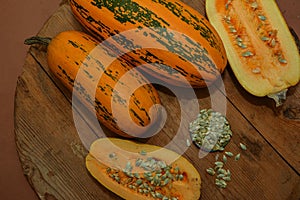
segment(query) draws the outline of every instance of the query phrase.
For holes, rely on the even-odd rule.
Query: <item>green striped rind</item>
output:
[[[92,7],[88,9],[83,7],[80,0],[71,0],[72,10],[79,21],[95,36],[102,41],[108,38],[112,38],[116,42],[115,46],[110,44],[110,48],[121,53],[119,46],[129,51],[141,48],[135,41],[127,39],[117,27],[120,25],[133,24],[141,24],[145,27],[149,28],[150,32],[146,31],[140,26],[136,27],[141,34],[138,35],[144,40],[154,40],[164,47],[167,51],[175,53],[177,59],[191,67],[190,63],[197,67],[198,71],[203,72],[202,76],[198,73],[191,74],[186,66],[174,66],[163,56],[163,52],[156,55],[151,50],[141,51],[137,51],[129,56],[125,56],[127,60],[135,60],[135,65],[140,65],[145,63],[152,63],[153,70],[147,68],[145,71],[157,77],[161,76],[164,79],[177,79],[181,76],[188,78],[192,84],[196,85],[205,81],[210,82],[212,77],[216,77],[220,74],[220,70],[215,64],[206,48],[200,44],[184,34],[180,35],[184,38],[180,41],[174,37],[171,22],[166,21],[154,10],[140,6],[137,2],[130,0],[91,0],[89,6]],[[187,26],[191,26],[196,31],[204,38],[210,46],[220,53],[221,57],[226,61],[226,56],[223,52],[223,47],[221,42],[206,24],[208,22],[203,17],[199,18],[200,15],[196,16],[181,3],[177,2],[173,3],[166,0],[152,0],[152,2],[162,5],[165,9],[164,11],[171,15],[175,15],[177,19],[183,21]],[[89,9],[93,9],[100,15],[107,16],[103,13],[103,9],[110,11],[116,21],[116,26],[105,24],[95,16],[91,15]],[[205,77],[205,73],[210,74],[208,78]],[[168,69],[176,69],[177,74],[173,71]],[[161,69],[164,73],[158,73]],[[172,75],[166,78],[166,74]],[[173,57],[170,62],[174,61]],[[167,66],[162,68],[162,65]],[[176,22],[172,22],[174,25]]]
[[[101,73],[102,73],[102,77],[106,77],[110,79],[115,83],[126,85],[118,79],[120,75],[117,69],[115,70],[111,68],[105,69],[104,65],[99,58],[93,57],[85,47],[85,43],[80,43],[77,41],[70,39],[67,41],[60,41],[60,45],[68,45],[69,52],[63,52],[67,62],[62,62],[57,66],[56,75],[64,83],[67,88],[73,88],[73,92],[78,96],[80,100],[90,108],[94,108],[98,117],[100,118],[102,122],[105,121],[104,125],[108,123],[116,130],[120,130],[117,124],[117,121],[112,112],[108,110],[107,105],[103,105],[103,99],[110,99],[114,102],[126,108],[138,122],[139,125],[146,126],[145,117],[150,122],[150,117],[148,111],[143,107],[137,96],[133,93],[131,97],[138,110],[128,108],[128,102],[120,96],[121,91],[117,91],[109,84],[101,82],[97,87],[96,91],[101,98],[93,97],[79,81],[75,81],[75,77],[67,70],[71,67],[81,68],[84,73],[83,74],[88,80],[95,81],[93,76],[89,71],[89,61],[97,65],[92,67]],[[131,78],[138,80],[143,90],[147,91],[147,95],[150,98],[146,101],[151,101],[153,105],[159,103],[160,101],[155,90],[148,80],[135,70],[130,71],[132,68],[126,60],[119,59],[120,67],[126,69]],[[81,52],[86,56],[86,60],[74,60],[70,53],[75,54]],[[82,37],[87,43],[95,43],[95,48],[98,43],[90,37],[83,34]],[[108,48],[103,48],[106,54],[113,56],[114,54]]]

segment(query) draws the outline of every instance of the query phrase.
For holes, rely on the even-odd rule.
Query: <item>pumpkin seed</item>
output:
[[[238,46],[244,49],[248,47],[243,43],[241,42],[236,43],[238,44]]]
[[[255,67],[257,68],[252,69],[252,73],[257,74],[261,73],[261,69],[259,67]]]
[[[214,174],[215,176],[215,172],[213,168],[209,168],[207,169],[206,170],[206,171],[208,174],[213,176]]]
[[[276,45],[276,40],[273,38],[272,38],[270,43],[271,47],[275,47]]]
[[[264,36],[260,38],[262,39],[260,40],[265,41],[269,41],[271,39],[268,37]]]
[[[128,188],[133,189],[133,185],[129,184],[131,185],[128,185]]]
[[[231,33],[237,33],[237,30],[235,28],[231,27],[230,30]]]
[[[216,179],[215,182],[216,185],[221,188],[226,188],[227,184],[224,180]]]
[[[226,163],[227,161],[227,159],[226,155],[223,155],[223,162]]]
[[[221,178],[225,177],[225,174],[218,174],[217,177],[218,179]]]
[[[183,180],[184,178],[184,177],[181,173],[179,176],[179,180]]]
[[[215,162],[215,168],[218,169],[223,167],[224,165],[224,163],[219,161]]]
[[[241,54],[243,55],[241,56],[245,57],[249,57],[254,55],[251,51],[247,51]]]
[[[137,179],[136,181],[136,185],[139,185],[143,183],[143,180],[141,179]]]
[[[242,150],[247,150],[247,148],[245,144],[241,143],[240,142],[240,146]]]
[[[120,182],[120,178],[117,176],[115,176],[114,179],[118,182]]]
[[[253,9],[257,9],[258,7],[258,6],[257,2],[253,2],[252,4],[251,2],[251,6]]]
[[[232,180],[231,179],[229,176],[225,176],[221,178],[223,179],[223,180],[228,182]]]
[[[231,22],[231,17],[229,16],[224,16],[224,19],[226,23],[230,24]]]
[[[146,194],[150,193],[149,192],[149,190],[145,189],[143,189],[143,193]]]
[[[219,158],[219,154],[216,154],[215,159],[217,162]]]
[[[159,198],[163,198],[163,195],[161,193],[157,192],[155,192],[155,197]]]
[[[141,150],[140,153],[140,155],[144,155],[143,156],[147,155],[147,152],[145,150]]]
[[[168,200],[170,199],[166,196],[163,196],[162,200]]]
[[[140,167],[143,161],[141,158],[138,158],[135,163],[136,166],[139,167]]]
[[[155,192],[150,192],[150,193],[154,199],[155,198],[156,198]]]
[[[170,181],[170,179],[168,178],[166,178],[163,183],[163,185],[167,185]]]
[[[236,37],[236,41],[239,42],[243,42],[242,38],[238,37]]]
[[[241,155],[240,154],[240,153],[235,156],[235,161],[238,161],[239,160]]]
[[[114,153],[110,153],[109,156],[109,158],[114,159],[112,158],[116,158],[116,154]]]
[[[217,170],[217,174],[226,174],[226,170],[222,168],[220,168]]]
[[[225,154],[230,157],[234,156],[233,155],[233,153],[231,152],[226,151]]]
[[[191,144],[188,138],[186,141],[186,144],[188,147],[192,145]]]
[[[226,173],[228,177],[229,176],[230,178],[231,174],[231,171],[228,169]]]
[[[287,60],[284,59],[280,57],[278,59],[280,63],[287,64]]]
[[[258,15],[258,18],[263,21],[267,20],[266,19],[266,17],[262,15]]]

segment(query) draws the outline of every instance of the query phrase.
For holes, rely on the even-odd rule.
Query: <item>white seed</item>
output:
[[[233,155],[233,153],[231,152],[225,152],[226,155],[230,157],[234,156]]]
[[[206,169],[206,170],[208,174],[213,176],[215,173],[214,169],[213,168],[210,168]]]
[[[260,15],[258,16],[260,20],[265,21],[266,19],[266,17],[262,15]]]
[[[228,176],[224,176],[226,177],[222,177],[223,180],[229,182],[227,181],[231,181],[231,178]]]
[[[253,53],[251,51],[247,51],[243,53],[242,54],[243,57],[248,57],[253,56]]]
[[[245,144],[241,143],[240,142],[240,146],[242,150],[247,150],[247,148]]]
[[[215,159],[217,162],[219,158],[219,154],[216,154]]]
[[[217,178],[221,178],[225,177],[225,174],[219,174],[218,173]]]
[[[259,67],[255,67],[257,68],[252,69],[252,73],[257,74],[261,73],[261,69]]]
[[[189,148],[191,145],[190,140],[188,138],[186,141],[186,144]]]
[[[262,39],[260,40],[265,41],[269,41],[271,39],[268,37],[264,36],[260,38]]]
[[[258,8],[258,6],[257,2],[253,2],[251,5],[252,8],[254,9]]]
[[[280,63],[282,63],[287,64],[287,60],[284,59],[280,57],[279,59],[278,59]]]

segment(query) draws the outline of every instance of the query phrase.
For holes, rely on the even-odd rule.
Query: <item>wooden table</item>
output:
[[[226,116],[232,126],[233,136],[231,141],[224,150],[233,152],[234,154],[241,153],[240,161],[229,160],[226,164],[226,168],[231,170],[232,178],[226,189],[218,189],[214,183],[215,178],[206,173],[207,168],[213,166],[217,153],[221,156],[223,152],[211,153],[200,159],[198,155],[199,150],[195,145],[191,145],[183,155],[197,168],[202,178],[202,190],[201,199],[300,199],[300,136],[300,85],[290,88],[287,95],[287,99],[282,107],[276,108],[273,101],[267,98],[254,97],[247,92],[238,84],[229,65],[222,76],[226,93],[216,88],[215,93],[224,97],[227,110]],[[88,152],[79,137],[74,122],[71,95],[54,77],[48,69],[46,57],[46,48],[39,46],[32,46],[26,58],[22,74],[18,80],[16,92],[15,111],[15,131],[17,148],[23,168],[24,174],[38,195],[42,199],[120,199],[92,178],[85,168],[84,159]],[[158,135],[142,140],[143,142],[164,147],[176,133],[181,115],[188,114],[188,110],[181,113],[175,96],[162,87],[157,86],[162,103],[169,115],[165,125]],[[52,37],[64,30],[84,30],[74,18],[67,3],[62,3],[61,7],[54,13],[37,35]],[[209,108],[212,103],[207,89],[195,89],[200,108]],[[203,1],[189,1],[184,1],[204,14]],[[82,117],[81,125],[90,124],[84,113],[80,113]],[[247,151],[242,151],[239,147],[240,142],[247,144]],[[106,130],[108,136],[118,137]],[[94,126],[87,126],[92,132]]]

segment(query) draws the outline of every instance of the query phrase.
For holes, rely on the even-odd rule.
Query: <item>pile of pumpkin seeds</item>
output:
[[[232,132],[229,123],[225,117],[220,112],[214,111],[211,109],[202,109],[199,113],[196,119],[189,124],[189,133],[190,131],[192,141],[200,148],[204,150],[213,152],[216,151],[223,151],[225,147],[229,142],[232,136]]]
[[[177,200],[177,197],[167,196],[163,194],[162,189],[164,187],[172,188],[172,181],[182,181],[184,178],[183,172],[179,168],[178,166],[174,166],[167,165],[164,161],[149,157],[145,156],[147,155],[146,151],[141,151],[140,153],[141,157],[139,157],[135,160],[135,164],[128,161],[125,167],[121,170],[113,169],[108,167],[106,171],[109,177],[111,177],[113,180],[126,187],[143,195],[155,198],[155,199],[170,200]],[[143,173],[137,173],[133,171],[134,166],[135,167],[143,169]],[[116,157],[114,156],[112,159]]]
[[[225,188],[227,187],[227,183],[231,181],[231,172],[229,169],[225,169],[226,164],[229,158],[234,158],[234,161],[236,161],[240,160],[241,154],[242,153],[237,153],[235,156],[232,152],[226,151],[225,151],[221,158],[222,159],[219,159],[220,155],[218,153],[215,158],[214,167],[210,167],[206,169],[206,171],[209,175],[214,176],[216,176],[215,181],[215,185],[220,188]],[[242,150],[247,150],[247,146],[241,143],[239,145]]]

